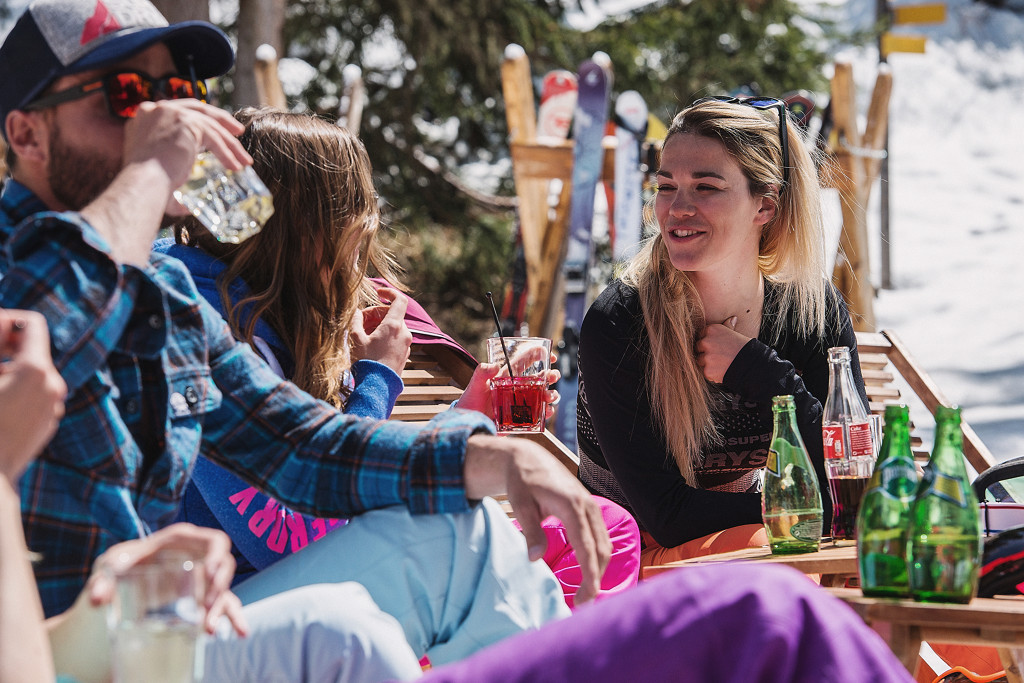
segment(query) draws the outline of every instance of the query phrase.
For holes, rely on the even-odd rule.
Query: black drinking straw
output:
[[[490,302],[494,319],[504,355],[509,373],[510,379],[515,377],[511,364],[506,344],[501,329],[500,322],[492,296],[492,293],[489,291],[485,294]]]

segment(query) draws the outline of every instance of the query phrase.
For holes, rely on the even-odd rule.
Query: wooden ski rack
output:
[[[561,265],[567,244],[569,209],[574,152],[572,141],[538,139],[534,93],[528,57],[523,53],[503,60],[501,71],[514,179],[517,194],[520,229],[527,268],[528,294],[527,318],[531,335],[548,337],[557,340],[561,333],[561,307],[555,304]],[[601,178],[614,178],[615,139],[606,136],[603,143],[605,154]],[[549,201],[553,180],[561,181],[556,205],[552,206]]]
[[[834,125],[828,141],[829,158],[822,171],[823,185],[838,189],[843,221],[833,281],[846,299],[856,330],[873,331],[876,324],[873,309],[874,290],[871,279],[868,243],[867,210],[871,190],[880,173],[881,161],[885,154],[889,104],[892,87],[892,75],[887,65],[880,64],[867,114],[866,126],[862,135],[857,124],[856,91],[850,63],[837,63],[831,83],[831,106]]]
[[[557,339],[562,328],[559,288],[560,271],[568,236],[569,201],[572,187],[573,141],[538,139],[534,92],[528,57],[522,52],[503,61],[501,72],[521,234],[527,269],[528,295],[527,319],[531,334]],[[833,280],[848,303],[856,330],[874,331],[875,327],[866,212],[872,188],[879,176],[886,143],[892,76],[888,65],[880,63],[863,134],[857,125],[856,90],[850,63],[836,63],[831,85],[831,106],[834,125],[828,141],[827,160],[822,172],[822,183],[839,191],[843,223]],[[257,78],[262,103],[283,106],[284,99],[277,76],[276,60],[256,60]],[[605,154],[601,178],[614,178],[615,137],[606,136],[603,142]],[[556,201],[551,201],[554,179],[561,182]]]
[[[528,294],[527,320],[531,334],[558,339],[561,329],[558,283],[567,237],[573,158],[573,141],[538,139],[534,93],[528,57],[523,53],[504,59],[501,71],[522,241],[527,268]],[[874,288],[871,281],[866,210],[873,185],[878,178],[885,149],[892,75],[886,64],[880,65],[862,134],[857,124],[856,93],[850,63],[837,63],[831,83],[831,108],[834,122],[821,179],[824,185],[838,190],[843,222],[833,280],[848,302],[856,330],[869,331],[876,329],[873,308]],[[606,137],[602,178],[614,177],[615,138]],[[556,201],[551,201],[553,179],[561,182]]]

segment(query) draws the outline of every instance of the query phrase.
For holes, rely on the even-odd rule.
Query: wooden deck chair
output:
[[[871,411],[876,414],[884,413],[885,405],[904,400],[898,380],[923,403],[932,415],[938,405],[950,405],[942,392],[914,358],[896,334],[888,330],[877,332],[857,332],[860,363]],[[462,393],[476,365],[468,359],[441,345],[413,344],[410,359],[402,373],[405,389],[399,397],[391,418],[413,422],[425,422],[450,406]],[[967,460],[976,471],[982,472],[995,465],[995,458],[967,422],[962,425],[964,436],[964,449]],[[579,464],[578,456],[570,450],[549,431],[524,437],[541,444],[575,475]],[[912,448],[917,459],[926,461],[929,454],[919,435],[912,433]]]
[[[857,340],[862,372],[872,414],[882,414],[886,404],[899,402],[903,399],[898,380],[923,403],[932,416],[938,405],[951,405],[934,382],[916,361],[896,334],[888,330],[882,330],[876,333],[857,331]],[[962,422],[964,456],[977,473],[984,472],[995,464],[995,458],[967,422]],[[920,437],[914,433],[912,424],[911,445],[917,460],[927,461],[929,454]]]

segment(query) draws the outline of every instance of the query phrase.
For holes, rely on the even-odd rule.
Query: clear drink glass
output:
[[[174,191],[174,197],[212,233],[220,242],[239,243],[258,233],[274,211],[271,193],[249,165],[238,171],[228,171],[211,152],[204,152],[198,155],[186,184]]]
[[[546,393],[548,388],[547,373],[550,368],[551,340],[537,337],[504,337],[504,351],[502,347],[502,338],[494,337],[486,340],[488,362],[500,364],[504,370],[490,382],[492,403],[498,433],[543,432],[545,427]],[[509,376],[507,367],[511,364],[513,376]]]
[[[114,683],[193,683],[200,680],[201,658],[196,657],[203,616],[203,574],[201,562],[183,553],[174,552],[161,555],[153,562],[134,566],[116,576],[116,594],[108,612],[108,628],[110,632]]]
[[[832,536],[834,540],[854,540],[856,536],[856,522],[861,500],[867,488],[875,463],[875,458],[862,456],[845,459],[825,459],[830,494],[833,506]]]

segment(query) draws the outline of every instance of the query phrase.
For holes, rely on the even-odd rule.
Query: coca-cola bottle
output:
[[[875,451],[869,412],[854,384],[849,347],[830,347],[828,354],[830,381],[822,419],[822,436],[826,469],[833,506],[833,522],[831,531],[834,539],[855,539],[858,506],[873,468]]]

